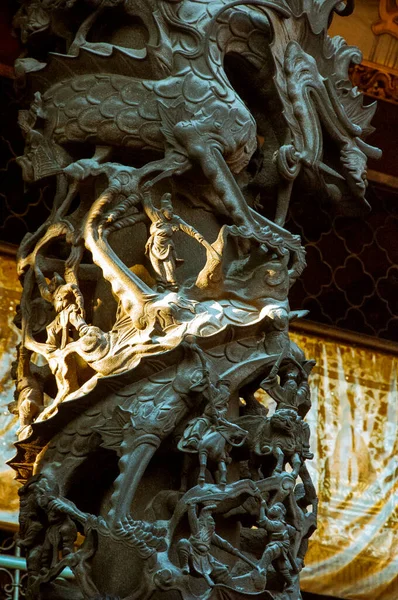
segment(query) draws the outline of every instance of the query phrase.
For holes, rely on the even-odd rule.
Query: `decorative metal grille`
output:
[[[18,600],[25,597],[25,591],[27,576],[23,560],[19,558],[19,549],[16,545],[15,536],[9,532],[5,531],[0,531],[0,600]],[[21,565],[23,569],[21,572]]]
[[[313,321],[393,341],[398,340],[398,191],[371,183],[367,196],[372,211],[362,220],[334,214],[330,209],[322,208],[317,199],[308,197],[307,202],[293,202],[287,227],[295,233],[300,234],[306,247],[308,267],[291,291],[290,300],[292,308],[301,308],[310,310],[309,318]]]

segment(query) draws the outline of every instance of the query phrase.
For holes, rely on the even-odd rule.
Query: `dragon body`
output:
[[[169,6],[164,9],[162,23],[166,22],[170,30],[170,43],[173,50],[173,63],[168,77],[160,79],[143,79],[118,73],[87,73],[66,77],[47,88],[40,98],[37,114],[41,117],[41,148],[35,149],[33,163],[40,152],[47,157],[45,162],[30,176],[32,145],[28,143],[25,156],[20,159],[26,177],[38,178],[61,171],[74,161],[69,151],[70,145],[88,143],[93,145],[127,149],[134,157],[143,152],[155,153],[157,159],[154,163],[155,178],[145,182],[150,185],[165,177],[182,174],[197,163],[218,197],[217,210],[232,219],[233,223],[247,228],[261,241],[269,241],[268,227],[273,233],[273,247],[281,250],[284,243],[294,252],[299,252],[299,241],[282,228],[250,209],[233,176],[246,167],[257,147],[256,123],[250,111],[229,82],[223,67],[225,54],[229,52],[240,52],[257,65],[261,64],[266,46],[258,41],[270,38],[270,29],[268,17],[260,11],[239,10],[239,5],[259,5],[276,10],[287,16],[287,11],[276,2],[256,0],[229,3],[214,3],[214,12],[205,4],[200,4],[202,11],[198,13],[198,2],[181,3],[180,10],[171,15]],[[184,22],[191,6],[195,9],[197,29],[203,42],[199,48],[187,51],[173,41],[177,31],[195,31],[192,24],[188,27]],[[70,58],[56,56],[53,60],[63,63],[66,74]],[[72,59],[79,63],[88,51],[83,44],[79,56]],[[237,27],[246,28],[245,36],[235,34]],[[217,31],[218,19],[222,30]],[[39,76],[42,83],[45,71]],[[37,147],[37,136],[33,138]],[[151,169],[148,163],[146,173]]]

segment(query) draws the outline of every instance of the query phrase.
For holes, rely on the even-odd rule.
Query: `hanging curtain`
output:
[[[314,459],[308,463],[311,475],[318,489],[319,501],[318,529],[311,540],[301,581],[303,590],[353,600],[398,600],[398,434],[397,357],[368,349],[306,335],[293,334],[293,338],[310,358],[315,358],[317,364],[311,377],[312,399],[313,406],[307,418],[311,428]]]

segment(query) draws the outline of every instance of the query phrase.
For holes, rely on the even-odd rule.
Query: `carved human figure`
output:
[[[42,298],[52,303],[56,313],[55,317],[46,327],[47,336],[45,348],[45,356],[56,381],[58,390],[57,401],[61,401],[69,392],[78,388],[77,364],[73,357],[69,356],[62,352],[77,336],[83,337],[91,330],[84,317],[84,300],[79,288],[76,283],[68,283],[56,272],[48,285],[42,273],[37,272],[36,276]]]
[[[25,549],[27,558],[27,564],[30,575],[34,577],[39,573],[42,566],[42,545],[44,530],[44,525],[39,516],[38,510],[38,496],[47,488],[45,483],[41,476],[33,476],[23,487],[19,488],[18,493],[20,500],[20,511],[19,516],[20,524],[18,545]]]
[[[55,318],[47,327],[47,338],[46,342],[50,349],[64,349],[71,340],[71,327],[77,331],[80,337],[85,334],[89,328],[84,318],[84,302],[83,297],[77,285],[65,282],[56,272],[52,281],[52,303],[57,314]]]
[[[209,400],[202,415],[189,421],[185,429],[181,440],[179,444],[179,449],[186,452],[198,452],[199,443],[202,439],[204,434],[208,431],[211,426],[219,424],[221,420],[225,422],[225,416],[228,410],[229,388],[229,383],[221,379],[215,386],[208,379],[208,385],[206,391],[209,396]]]
[[[232,576],[230,576],[228,567],[217,560],[211,553],[211,545],[218,547],[228,553],[239,557],[252,567],[256,568],[255,564],[226,540],[218,535],[215,531],[215,522],[211,512],[218,506],[211,502],[205,501],[198,514],[198,505],[193,503],[188,506],[188,516],[191,533],[188,539],[184,538],[179,541],[177,547],[177,551],[181,568],[183,573],[204,577],[209,585],[221,584],[233,586]]]
[[[184,260],[177,258],[173,236],[178,231],[182,231],[195,239],[202,245],[211,249],[211,247],[198,231],[174,213],[170,193],[165,193],[162,197],[160,203],[160,209],[155,208],[149,198],[149,193],[146,191],[144,206],[147,214],[152,222],[150,229],[150,236],[147,242],[145,250],[151,262],[153,268],[156,274],[156,278],[159,290],[166,289],[177,291],[178,287],[176,279],[176,269]]]
[[[230,462],[229,450],[233,447],[237,447],[243,444],[247,434],[247,432],[235,424],[225,421],[217,425],[211,425],[203,431],[201,440],[197,444],[197,452],[199,456],[200,469],[198,479],[198,484],[201,485],[205,483],[206,475],[206,470],[209,460],[217,466],[217,480],[220,486],[226,485],[227,481],[227,466]],[[196,452],[193,450],[189,450],[181,445],[180,448],[187,452]]]
[[[268,534],[268,543],[259,562],[259,569],[266,572],[271,563],[283,577],[286,583],[285,592],[294,592],[294,582],[291,573],[298,571],[294,558],[291,552],[289,529],[285,519],[286,509],[282,503],[277,503],[272,506],[266,511],[266,505],[263,501],[260,511],[260,514],[258,523],[260,527],[264,528]]]
[[[17,392],[19,392],[18,399],[18,411],[20,427],[17,433],[18,433],[19,440],[28,435],[30,428],[29,427],[43,408],[43,392],[38,382],[34,377],[30,377],[18,382]]]
[[[43,387],[40,381],[31,371],[30,361],[32,352],[22,345],[18,349],[17,383],[16,392],[17,399],[8,406],[9,410],[13,413],[19,415],[19,422],[20,426],[17,432],[19,440],[26,438],[31,432],[30,426],[43,409]]]
[[[19,545],[26,549],[29,570],[35,578],[44,575],[59,562],[59,551],[64,557],[73,552],[73,546],[77,536],[77,528],[70,517],[59,512],[56,502],[56,487],[47,478],[40,474],[31,479],[28,483],[19,490],[20,502],[20,532]]]
[[[263,437],[261,449],[262,453],[271,452],[277,457],[277,464],[275,468],[275,472],[282,472],[284,459],[287,458],[293,467],[292,473],[294,477],[298,476],[302,461],[305,458],[312,459],[313,455],[309,450],[309,441],[310,433],[309,426],[299,417],[294,409],[283,408],[276,410],[270,421],[275,434],[270,441]]]
[[[69,499],[60,496],[58,485],[49,480],[48,476],[41,473],[32,477],[30,481],[19,490],[20,502],[20,531],[18,544],[26,550],[29,575],[29,587],[27,596],[31,600],[36,600],[39,596],[41,583],[49,581],[60,573],[66,565],[73,569],[76,580],[88,598],[99,592],[92,580],[90,566],[87,561],[92,555],[96,546],[92,529],[98,524],[98,519],[93,515],[81,512]],[[77,522],[84,532],[85,538],[79,549],[75,548],[78,531]]]
[[[228,421],[225,417],[228,407],[229,394],[228,387],[228,382],[221,380],[214,386],[210,381],[206,391],[210,399],[202,415],[189,421],[178,444],[178,449],[187,453],[198,453],[200,468],[198,479],[198,485],[204,485],[208,460],[215,464],[218,470],[218,481],[220,485],[225,485],[227,481],[227,465],[230,461],[229,450],[243,444],[248,433],[237,425]],[[186,480],[189,464],[185,459],[182,477],[182,488],[186,487]]]
[[[271,417],[250,415],[241,417],[236,420],[237,424],[248,431],[247,441],[243,451],[249,452],[249,464],[254,472],[263,466],[264,459],[271,455],[276,459],[276,464],[273,470],[272,475],[282,473],[286,461],[292,466],[292,476],[297,479],[305,459],[312,459],[313,455],[309,450],[309,442],[310,430],[308,424],[304,422],[293,408],[278,408]]]
[[[303,417],[306,415],[311,405],[310,396],[310,389],[308,383],[308,377],[316,361],[305,361],[303,365],[293,361],[283,368],[272,370],[269,376],[262,381],[260,385],[275,401],[280,408],[287,408],[291,407],[297,409],[299,415]],[[279,373],[280,381],[278,378]]]
[[[59,561],[59,553],[63,558],[74,553],[74,546],[77,536],[78,531],[76,525],[69,515],[59,511],[55,498],[50,497],[44,502],[42,502],[43,507],[46,511],[48,522],[46,530],[46,535],[42,550],[42,558],[44,564],[48,564],[50,569],[56,566]]]
[[[298,483],[294,490],[294,495],[291,501],[294,505],[293,513],[295,517],[293,521],[296,532],[295,538],[296,540],[295,544],[297,552],[296,565],[301,570],[304,566],[304,561],[308,546],[310,537],[317,527],[317,511],[318,501],[315,494],[311,494],[303,483]],[[307,510],[310,504],[312,507],[312,511]]]

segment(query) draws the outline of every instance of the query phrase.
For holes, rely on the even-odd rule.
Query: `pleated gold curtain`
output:
[[[311,540],[302,579],[302,588],[308,591],[355,600],[398,600],[398,430],[397,357],[368,349],[318,338],[313,336],[294,334],[294,339],[304,350],[307,356],[317,361],[311,380],[313,406],[308,416],[312,434],[312,447],[316,458],[309,463],[310,471],[318,490],[319,498],[319,528]]]

